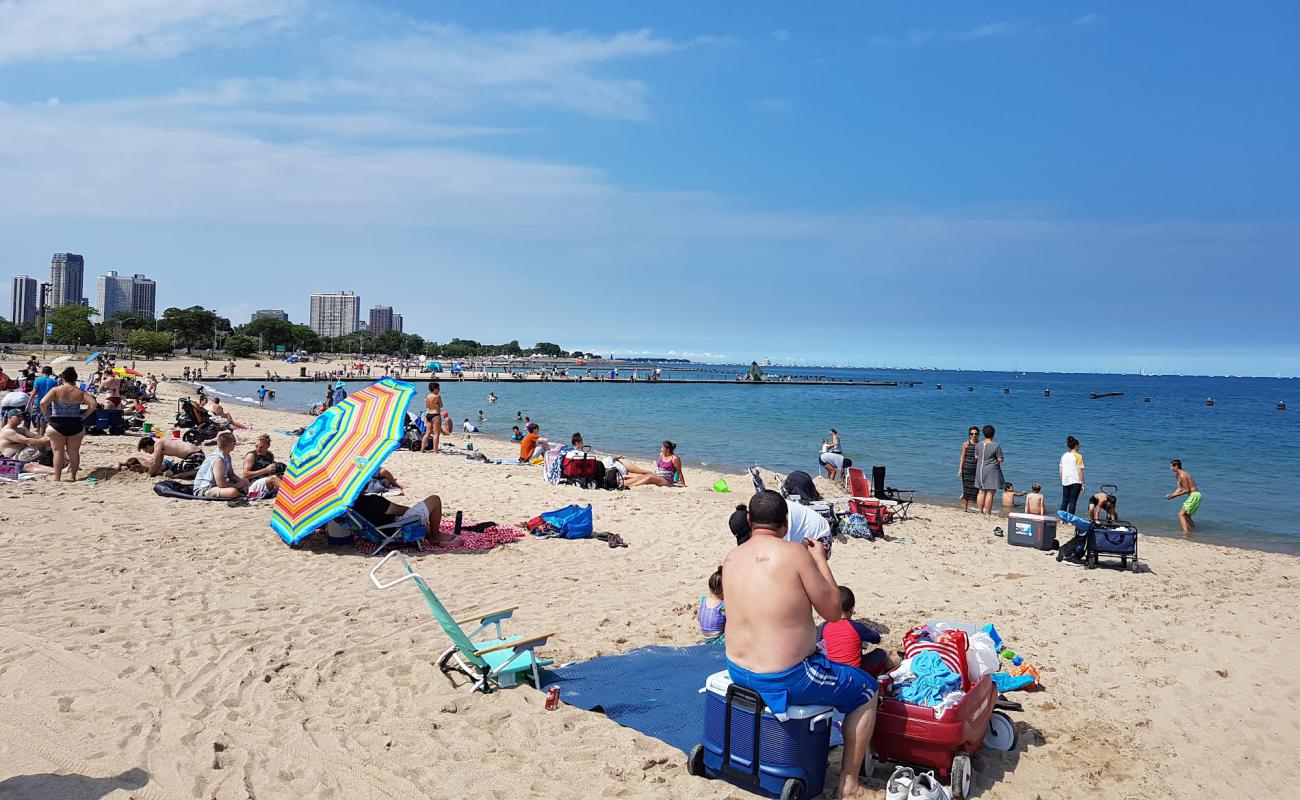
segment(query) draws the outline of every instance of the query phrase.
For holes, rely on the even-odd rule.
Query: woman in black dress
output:
[[[978,492],[976,485],[976,446],[978,442],[979,428],[975,426],[971,426],[968,432],[968,438],[962,445],[958,474],[962,481],[962,493],[963,511],[969,511],[970,502],[977,500]]]

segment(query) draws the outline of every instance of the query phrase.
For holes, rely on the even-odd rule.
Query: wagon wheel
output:
[[[686,764],[688,774],[697,777],[706,777],[704,766],[704,749],[702,745],[697,744],[691,750],[688,756],[687,766]]]
[[[782,791],[780,795],[780,800],[805,800],[805,786],[802,780],[790,778],[784,783]]]
[[[965,800],[969,795],[972,777],[972,769],[970,757],[967,753],[958,753],[953,759],[950,770],[950,782],[949,787],[953,800]]]
[[[1137,573],[1139,570],[1139,566],[1137,557],[1134,555],[1129,565],[1130,572]]]

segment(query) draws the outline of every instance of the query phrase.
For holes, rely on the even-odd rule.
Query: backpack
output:
[[[620,490],[624,488],[624,483],[622,473],[616,468],[606,468],[603,478],[602,487],[607,490]]]

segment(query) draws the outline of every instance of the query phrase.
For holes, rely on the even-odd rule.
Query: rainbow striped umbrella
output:
[[[397,448],[404,432],[405,410],[415,390],[412,384],[388,378],[384,378],[352,394],[320,415],[298,440],[281,481],[270,523],[272,527],[286,543],[293,545],[327,522],[343,514],[351,505],[391,452]]]

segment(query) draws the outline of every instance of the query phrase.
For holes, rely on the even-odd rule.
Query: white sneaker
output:
[[[939,782],[931,771],[914,776],[909,796],[910,800],[951,800],[951,796],[947,788]]]
[[[908,800],[916,777],[914,771],[907,767],[897,767],[886,783],[886,800]]]

